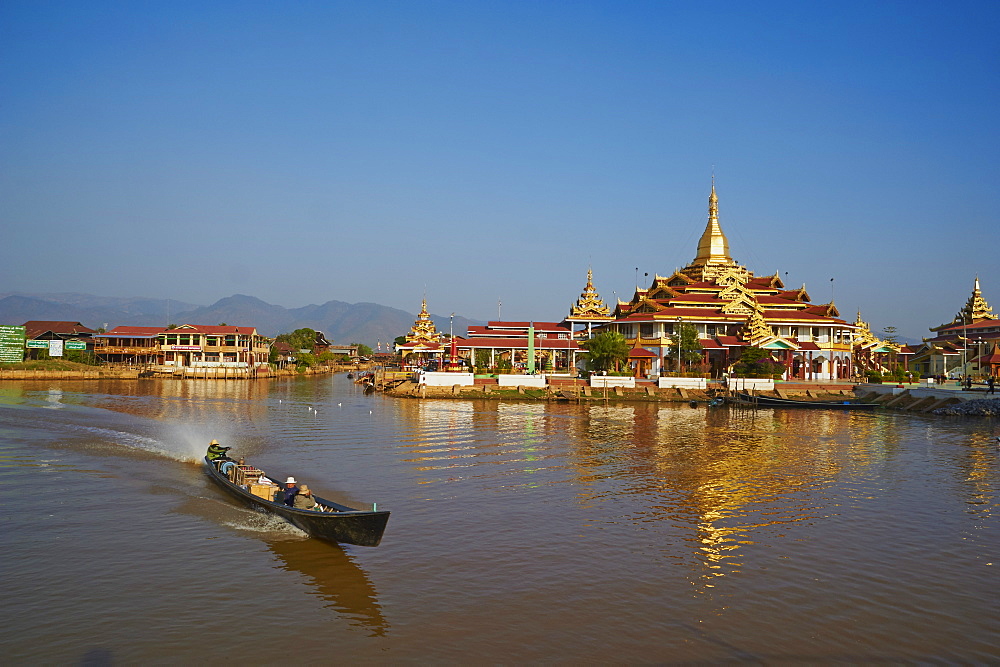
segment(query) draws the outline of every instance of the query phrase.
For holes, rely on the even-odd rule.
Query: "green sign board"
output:
[[[74,341],[70,340],[65,342],[65,349],[70,350],[86,350],[87,346],[84,341]]]
[[[20,326],[0,325],[0,363],[15,363],[22,362],[24,358],[24,350],[26,334],[24,326]]]
[[[31,348],[40,348],[49,349],[49,340],[27,340],[24,347]]]

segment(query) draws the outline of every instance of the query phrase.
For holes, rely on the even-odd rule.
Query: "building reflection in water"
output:
[[[777,529],[819,518],[820,495],[844,472],[853,473],[882,459],[893,449],[888,433],[893,430],[870,416],[856,420],[854,413],[690,408],[678,405],[637,404],[629,406],[586,406],[576,453],[581,504],[592,508],[625,496],[645,498],[647,502],[633,505],[633,514],[618,519],[642,527],[666,521],[689,547],[687,557],[665,544],[664,556],[687,560],[692,552],[700,564],[702,585],[709,589],[713,578],[741,571],[748,550]]]

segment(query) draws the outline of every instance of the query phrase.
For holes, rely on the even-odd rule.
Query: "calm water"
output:
[[[332,378],[246,382],[166,381],[0,384],[0,476],[3,606],[0,639],[8,663],[95,664],[426,662],[928,661],[994,661],[1000,652],[1000,451],[993,442],[997,424],[911,415],[692,408],[686,405],[588,406],[366,398],[343,375]],[[205,477],[196,462],[213,436],[265,469],[293,472],[321,495],[360,507],[372,502],[393,513],[380,548],[340,547],[310,540],[288,525],[236,505]]]

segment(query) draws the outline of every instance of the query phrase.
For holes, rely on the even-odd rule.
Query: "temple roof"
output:
[[[991,308],[982,295],[978,276],[976,276],[972,293],[966,303],[951,322],[930,328],[931,331],[938,331],[952,327],[987,320],[997,320],[998,316],[993,313]]]
[[[612,319],[610,309],[603,301],[594,287],[592,279],[592,269],[588,269],[586,285],[580,297],[570,309],[570,313],[567,320],[574,321],[599,321]]]
[[[434,324],[429,315],[426,305],[426,299],[423,299],[421,310],[411,329],[405,336],[405,343],[402,347],[411,345],[417,343],[424,343],[426,344],[435,343],[440,340],[442,334],[438,333]]]

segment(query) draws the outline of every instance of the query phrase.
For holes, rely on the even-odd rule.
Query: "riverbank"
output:
[[[106,379],[155,379],[160,378],[226,380],[250,380],[267,378],[324,375],[346,372],[357,372],[358,366],[320,366],[300,369],[295,367],[279,368],[260,368],[252,370],[237,368],[191,367],[174,368],[168,367],[97,367],[69,362],[52,362],[46,366],[44,361],[28,364],[18,364],[13,367],[0,367],[0,382],[18,380],[83,380]]]

